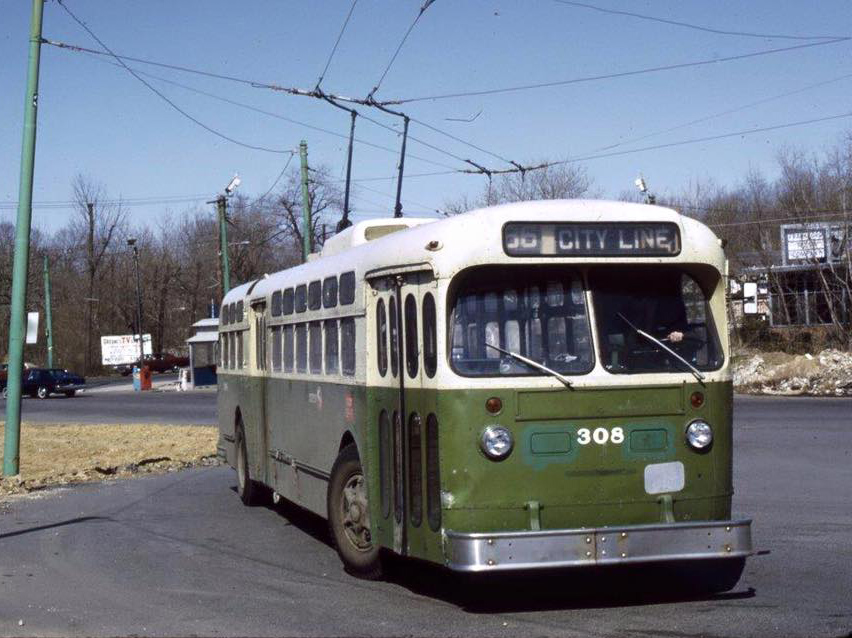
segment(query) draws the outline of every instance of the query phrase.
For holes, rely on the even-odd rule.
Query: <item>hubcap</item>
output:
[[[360,472],[351,476],[347,481],[342,491],[340,507],[341,507],[343,529],[347,539],[358,551],[369,551],[372,547],[365,480]]]

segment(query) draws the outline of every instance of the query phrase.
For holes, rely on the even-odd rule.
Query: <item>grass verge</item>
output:
[[[49,487],[127,477],[142,473],[161,473],[202,465],[218,465],[216,454],[217,428],[206,426],[133,425],[81,425],[77,424],[47,425],[23,423],[21,429],[20,472],[18,476],[0,478],[0,502],[13,494],[21,494]],[[4,427],[0,422],[0,439],[4,433]]]

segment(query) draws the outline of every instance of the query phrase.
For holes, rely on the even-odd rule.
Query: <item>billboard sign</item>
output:
[[[849,228],[842,224],[823,222],[815,222],[804,224],[787,224],[781,226],[784,265],[789,265],[807,263],[816,263],[837,262],[846,259],[847,243]]]
[[[131,364],[139,361],[139,336],[133,335],[101,336],[102,360],[102,365],[107,366]],[[151,334],[143,334],[143,351],[146,356],[150,356],[152,352]]]

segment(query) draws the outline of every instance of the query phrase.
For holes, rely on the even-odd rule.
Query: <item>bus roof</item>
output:
[[[438,277],[450,277],[466,267],[483,264],[593,263],[705,263],[713,266],[722,274],[725,270],[725,255],[718,238],[705,224],[662,206],[603,200],[548,200],[505,204],[479,209],[442,219],[414,218],[375,219],[358,223],[328,240],[321,253],[304,264],[264,277],[259,281],[246,283],[231,290],[225,298],[226,303],[245,298],[249,292],[252,299],[268,295],[271,291],[354,270],[358,281],[384,270],[411,268],[431,269]],[[677,224],[681,234],[681,249],[679,255],[662,257],[632,256],[564,257],[545,256],[521,258],[507,255],[503,248],[503,225],[509,222],[667,222]]]

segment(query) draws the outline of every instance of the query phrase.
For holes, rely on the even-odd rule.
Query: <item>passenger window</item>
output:
[[[384,300],[380,299],[377,306],[376,317],[377,335],[377,362],[379,374],[383,377],[386,375],[388,363],[387,358],[387,319]]]
[[[434,299],[432,293],[428,293],[424,296],[422,309],[423,325],[423,345],[424,371],[429,378],[434,377],[437,365],[437,342],[436,311]]]
[[[339,294],[339,300],[341,305],[349,305],[353,303],[355,298],[355,274],[353,270],[342,274],[340,277]]]
[[[417,318],[417,313],[416,300],[412,294],[408,294],[405,301],[405,346],[406,366],[409,376],[413,378],[417,375],[419,354],[418,349]]]
[[[236,369],[236,340],[235,333],[231,332],[228,336],[229,340],[229,369]]]
[[[303,284],[296,287],[295,292],[295,309],[297,313],[302,313],[306,311],[307,307],[307,286]]]
[[[308,293],[308,308],[311,310],[316,310],[321,307],[322,297],[322,285],[320,281],[314,281],[309,284]]]
[[[281,291],[275,291],[272,296],[271,303],[271,316],[276,317],[280,316],[282,312],[282,295]]]
[[[276,372],[281,371],[282,359],[282,331],[281,327],[272,327],[272,370]]]
[[[328,277],[323,281],[322,288],[322,304],[324,308],[332,308],[337,306],[338,300],[338,283],[336,277]]]
[[[324,323],[325,337],[325,374],[338,374],[338,357],[339,353],[338,332],[337,320],[326,320]]]
[[[356,369],[356,336],[355,319],[351,317],[341,319],[340,323],[341,343],[341,363],[342,373],[347,376],[354,376]]]
[[[282,300],[282,315],[289,315],[293,313],[294,309],[294,292],[293,288],[289,288],[283,291]]]
[[[314,374],[322,374],[322,331],[320,322],[311,322],[310,327],[310,341],[309,345],[310,349],[310,372]]]
[[[294,329],[293,325],[283,326],[283,370],[286,372],[293,372],[294,354]]]
[[[237,368],[242,369],[244,365],[244,331],[239,331],[236,333],[237,355]]]
[[[233,323],[237,322],[236,313],[236,304],[232,302],[229,306],[229,310],[228,314],[229,320],[229,324],[233,324]]]
[[[221,344],[220,348],[221,360],[221,366],[227,369],[229,366],[228,352],[229,354],[228,344],[229,342],[227,333],[223,333],[221,336]]]
[[[297,372],[302,373],[307,372],[307,324],[302,324],[296,325],[296,360]]]
[[[224,303],[221,307],[220,316],[220,322],[223,326],[228,324],[228,305]]]
[[[392,377],[397,377],[399,365],[398,358],[398,327],[396,301],[394,297],[391,297],[389,303],[390,343],[389,345]]]
[[[243,301],[239,301],[236,306],[237,320],[237,322],[242,322],[244,317],[244,306]]]

